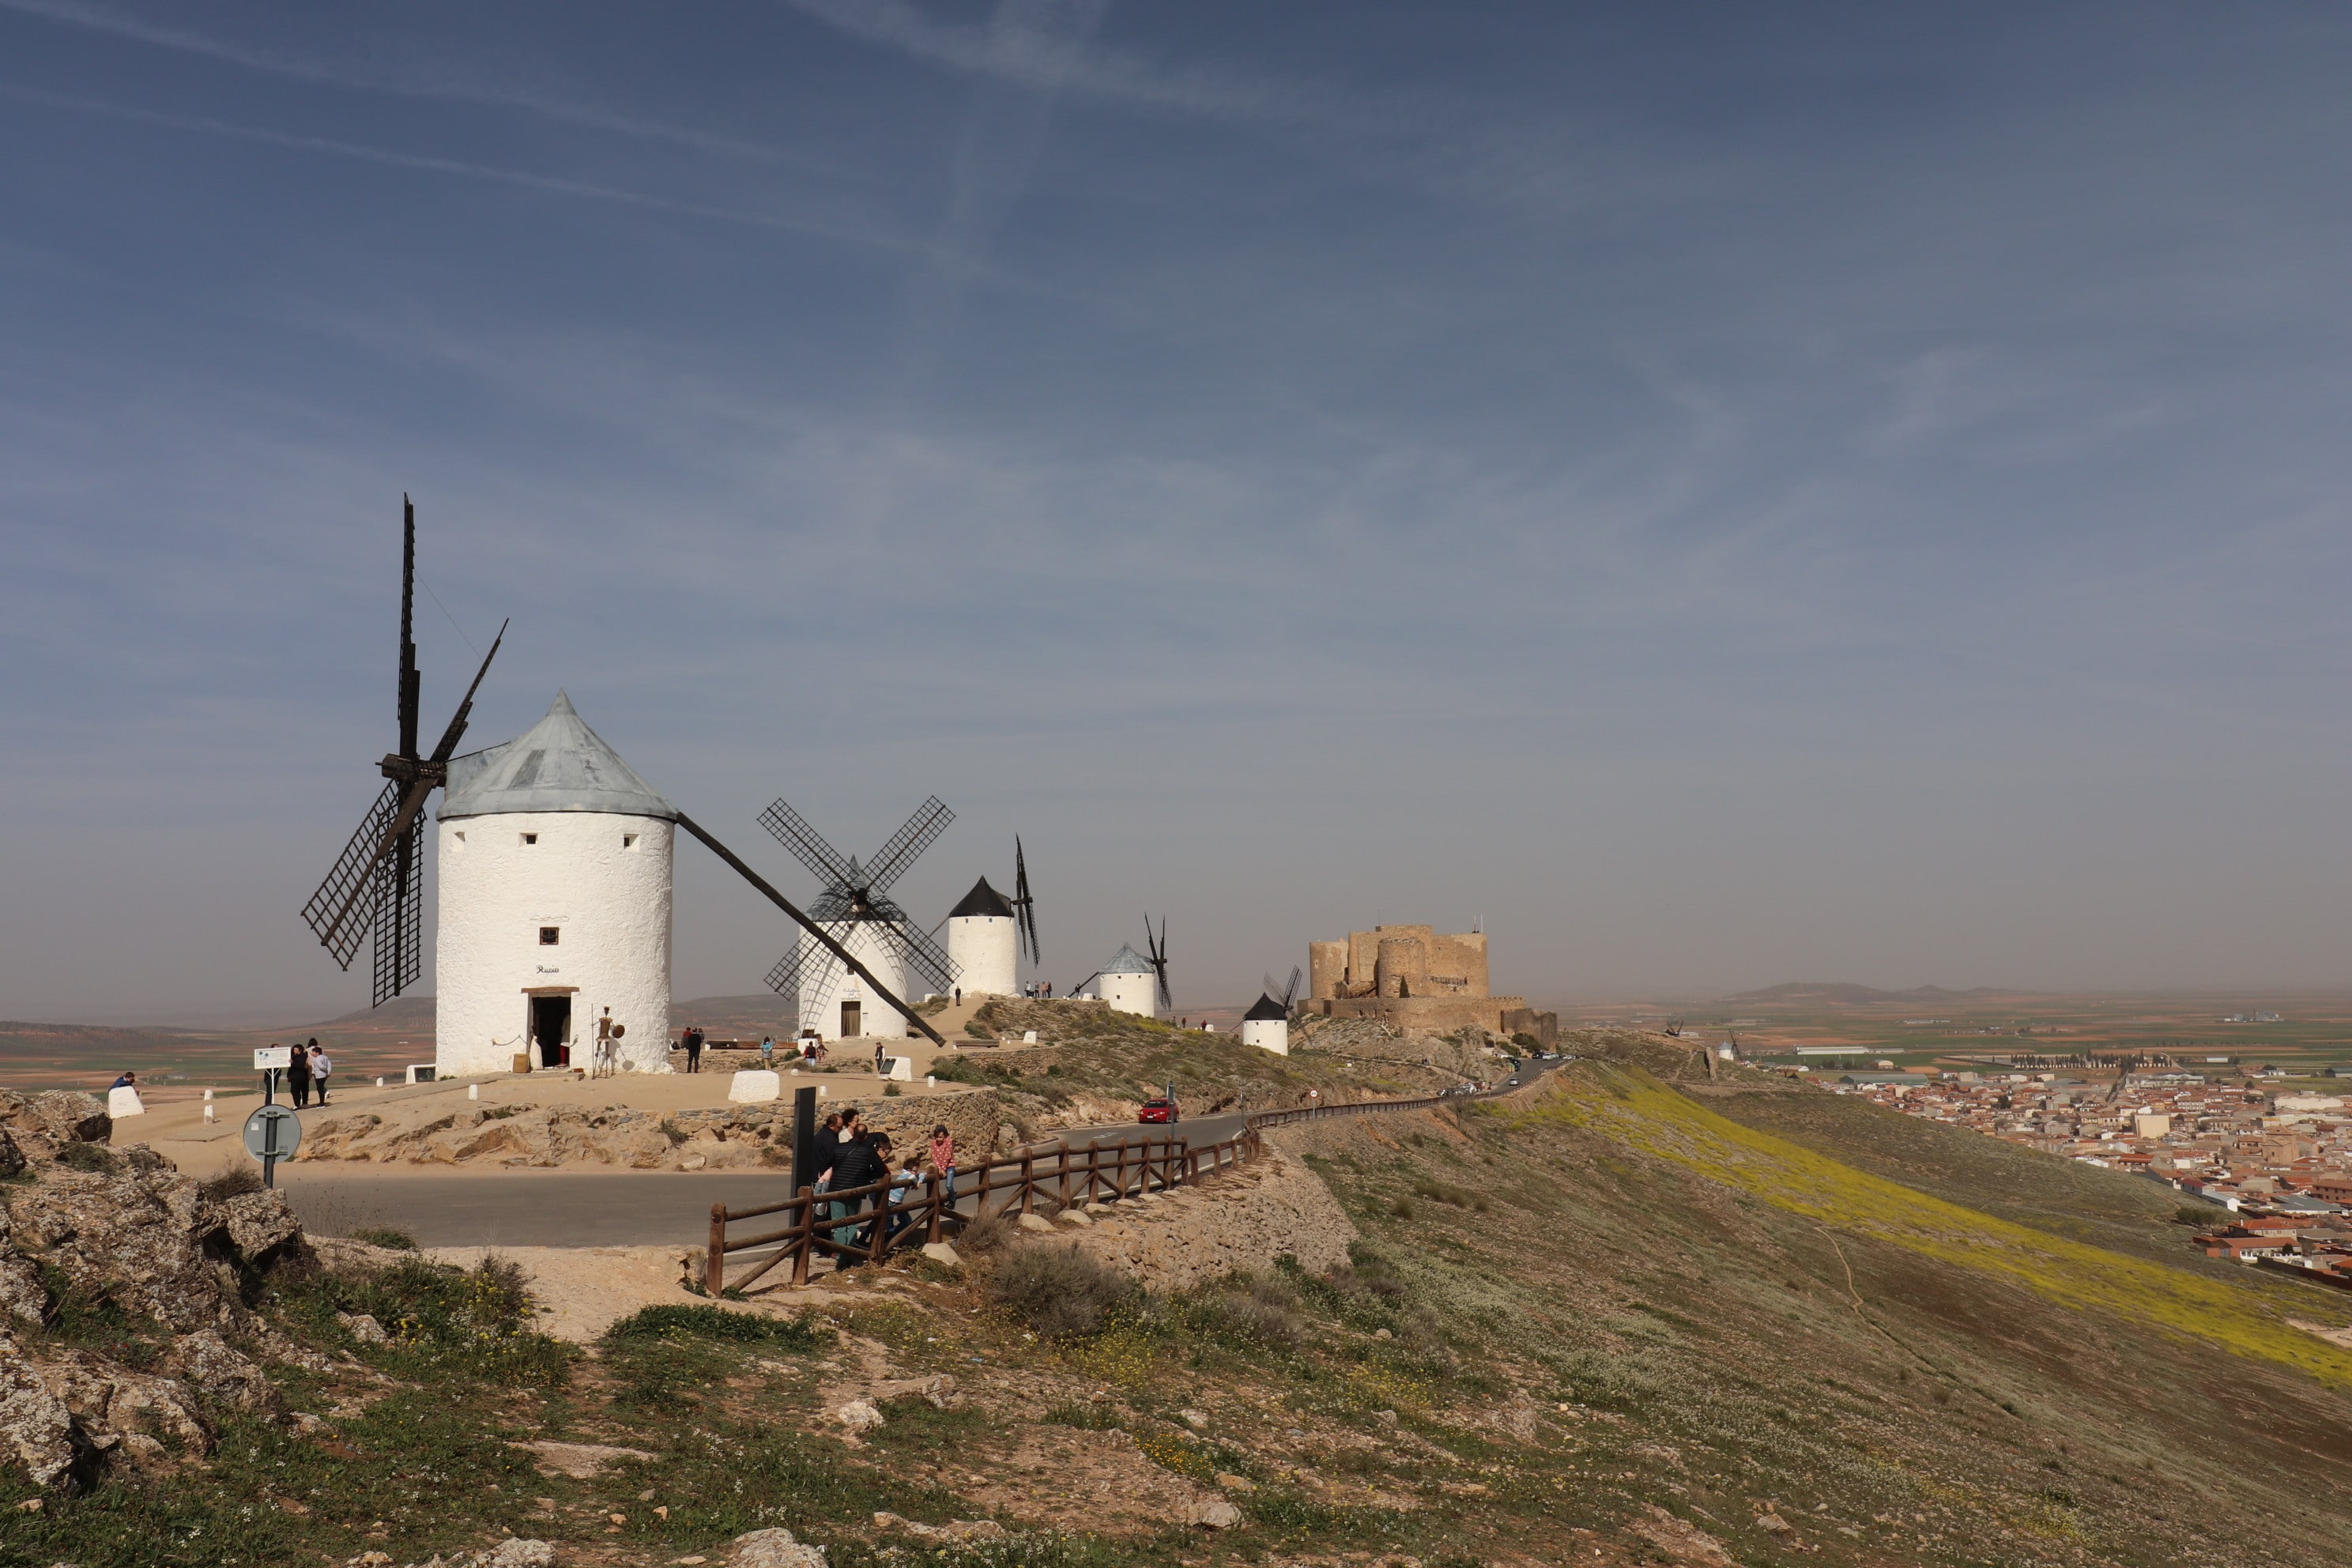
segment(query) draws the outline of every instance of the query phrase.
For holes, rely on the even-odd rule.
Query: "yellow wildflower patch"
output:
[[[1943,1200],[1861,1171],[1792,1142],[1734,1122],[1636,1069],[1606,1069],[1610,1082],[1601,1089],[1561,1079],[1532,1105],[1503,1113],[1507,1126],[1562,1125],[1596,1132],[1736,1187],[1780,1208],[2005,1279],[2067,1307],[2104,1311],[2123,1320],[2208,1342],[2239,1354],[2294,1366],[2334,1384],[2352,1386],[2352,1353],[2274,1319],[2252,1294],[2230,1284],[2053,1236]]]

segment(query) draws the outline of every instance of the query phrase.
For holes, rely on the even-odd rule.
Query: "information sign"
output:
[[[256,1109],[243,1125],[244,1144],[254,1158],[268,1163],[292,1157],[300,1141],[301,1131],[299,1118],[291,1108],[271,1104]]]
[[[291,1047],[287,1045],[254,1048],[254,1067],[257,1071],[267,1071],[272,1069],[289,1069],[291,1063]]]

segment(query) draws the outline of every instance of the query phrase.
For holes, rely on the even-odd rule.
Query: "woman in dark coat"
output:
[[[310,1101],[311,1079],[310,1064],[306,1048],[299,1043],[290,1048],[290,1060],[287,1074],[288,1085],[293,1105],[298,1108],[307,1107]]]

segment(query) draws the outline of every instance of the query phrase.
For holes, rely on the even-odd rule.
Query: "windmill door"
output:
[[[844,1000],[840,1005],[840,1035],[844,1037],[853,1037],[862,1034],[862,1003],[857,1000]]]
[[[569,1066],[572,996],[564,995],[534,995],[530,997],[530,1032],[532,1043],[539,1047],[539,1061],[544,1068]]]

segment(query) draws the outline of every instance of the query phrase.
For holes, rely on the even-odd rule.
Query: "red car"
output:
[[[1173,1124],[1181,1121],[1181,1109],[1173,1100],[1156,1096],[1143,1102],[1139,1112],[1138,1123],[1154,1123]]]

